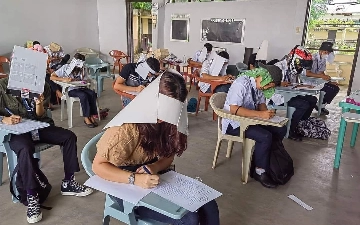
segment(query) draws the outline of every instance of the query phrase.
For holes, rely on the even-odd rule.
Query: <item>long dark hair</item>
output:
[[[76,53],[74,56],[75,59],[78,59],[82,61],[85,61],[85,56],[79,53]],[[72,72],[75,76],[76,75],[82,71],[82,68],[76,67],[75,67]]]
[[[187,148],[187,136],[184,134],[177,131],[177,126],[163,121],[163,122],[155,124],[137,124],[138,129],[140,134],[140,144],[148,155],[155,155],[161,157],[170,157],[174,155],[180,156]],[[186,88],[186,84],[184,78],[178,74],[174,74],[170,72],[165,72],[160,79],[159,91],[160,93],[178,100],[184,102],[186,99],[188,92]],[[169,113],[171,113],[171,109],[169,109]]]

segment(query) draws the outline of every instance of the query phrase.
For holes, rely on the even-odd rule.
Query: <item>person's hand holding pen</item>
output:
[[[135,181],[134,184],[143,188],[147,189],[156,187],[159,183],[159,177],[151,167],[150,165],[146,166],[145,165],[137,169],[135,177]]]
[[[17,124],[21,122],[21,117],[16,115],[12,115],[8,117],[3,117],[2,121],[1,122],[7,125],[13,125]]]
[[[73,79],[69,77],[64,77],[62,81],[68,83],[72,81],[73,81]]]
[[[259,111],[259,117],[263,119],[270,119],[275,116],[275,110],[266,110],[264,111]]]

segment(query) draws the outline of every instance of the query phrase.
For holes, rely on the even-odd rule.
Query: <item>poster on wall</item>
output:
[[[190,28],[189,25],[190,19],[190,15],[188,14],[174,14],[172,15],[171,16],[171,23],[170,40],[172,41],[176,41],[189,42],[189,32]]]
[[[203,19],[201,22],[202,27],[201,28],[201,41],[208,42],[219,42],[238,43],[243,44],[244,40],[244,35],[245,19],[233,19],[215,18],[210,19]]]

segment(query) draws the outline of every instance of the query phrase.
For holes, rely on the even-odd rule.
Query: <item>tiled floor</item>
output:
[[[230,159],[225,159],[226,142],[221,150],[217,168],[214,171],[211,167],[216,141],[216,122],[212,121],[212,111],[200,113],[197,117],[189,114],[189,125],[190,135],[188,139],[188,149],[181,157],[176,159],[176,165],[177,171],[192,177],[200,177],[207,184],[222,192],[223,196],[218,199],[222,225],[263,225],[267,224],[286,225],[360,225],[360,174],[358,165],[360,160],[360,143],[358,142],[355,148],[349,148],[349,138],[352,126],[349,126],[344,147],[340,170],[333,170],[333,164],[340,113],[336,103],[328,107],[332,113],[326,119],[328,125],[332,131],[329,141],[305,140],[300,144],[289,140],[284,141],[285,147],[294,160],[295,168],[295,174],[289,183],[276,189],[266,189],[252,179],[244,186],[241,181],[241,150],[239,144],[235,144],[233,154]],[[42,169],[48,177],[54,189],[45,205],[54,207],[51,211],[43,210],[44,218],[39,224],[64,225],[76,224],[97,225],[102,223],[104,199],[105,194],[97,192],[85,198],[67,197],[60,196],[60,183],[63,176],[62,158],[58,146],[42,153]],[[4,169],[3,184],[0,188],[0,224],[26,224],[26,207],[11,202],[9,190],[9,181],[6,168]],[[73,131],[78,135],[78,155],[80,155],[83,146],[96,134],[100,132],[101,128],[91,129],[85,127],[81,118],[77,116],[78,106],[74,110],[75,114]],[[111,90],[110,81],[107,80],[100,101],[101,107],[107,107],[111,109],[109,118],[113,117],[121,109],[119,97]],[[287,198],[288,194],[293,194],[315,209],[311,211],[307,211]],[[58,126],[67,127],[67,121],[59,122],[60,113],[59,108],[52,112]],[[84,182],[87,178],[86,172],[82,171],[77,174],[77,181]],[[345,92],[337,96],[337,102],[345,96]],[[113,219],[110,224],[122,224]],[[193,89],[191,95],[195,96],[197,92]],[[107,119],[100,124],[104,125],[110,120]],[[6,163],[4,159],[4,168]]]

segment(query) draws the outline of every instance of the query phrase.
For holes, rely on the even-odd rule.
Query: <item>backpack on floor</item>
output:
[[[34,174],[37,179],[38,186],[35,190],[39,196],[39,203],[42,204],[47,198],[52,188],[52,187],[44,173],[40,170],[38,165],[39,159],[33,158],[32,162],[35,174]],[[10,186],[10,191],[13,196],[20,202],[26,206],[28,205],[27,198],[27,192],[23,184],[22,178],[20,174],[21,173],[17,173],[19,169],[17,164],[15,168],[11,177]],[[18,195],[16,195],[14,189],[13,184],[13,180],[15,176],[16,173],[17,175],[15,184],[18,191]],[[51,209],[51,207],[49,207],[41,206],[41,208],[47,209]]]
[[[192,113],[196,112],[197,103],[197,99],[196,98],[192,98],[188,101],[187,110],[188,112]]]
[[[331,132],[327,127],[326,123],[322,120],[318,118],[312,117],[308,118],[310,119],[304,120],[299,122],[298,127],[298,132],[305,137],[309,137],[310,138],[326,140],[330,137],[331,133]]]
[[[272,180],[278,184],[283,185],[287,183],[294,174],[293,160],[285,149],[281,139],[273,136],[273,140],[271,148],[270,158],[269,171],[269,175],[271,176]]]

